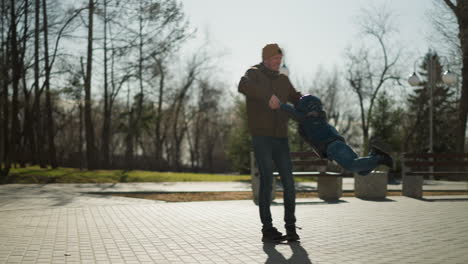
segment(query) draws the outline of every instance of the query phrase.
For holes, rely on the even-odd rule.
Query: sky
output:
[[[395,26],[398,31],[395,38],[400,46],[415,58],[407,58],[410,62],[408,66],[408,72],[413,70],[413,61],[426,52],[430,46],[428,39],[432,29],[428,16],[428,11],[434,7],[433,0],[286,0],[181,0],[184,11],[192,27],[197,29],[196,38],[191,41],[188,47],[201,46],[208,38],[209,48],[217,59],[217,65],[221,70],[216,72],[216,78],[225,82],[232,92],[236,92],[239,79],[249,67],[261,62],[261,48],[268,43],[277,43],[284,49],[286,63],[291,73],[290,77],[292,81],[311,77],[320,69],[331,69],[335,66],[343,67],[346,47],[359,45],[362,37],[356,22],[363,8],[376,7],[389,9],[395,17]]]

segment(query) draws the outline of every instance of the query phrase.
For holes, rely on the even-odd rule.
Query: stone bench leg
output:
[[[355,197],[365,199],[382,199],[386,198],[387,190],[388,176],[388,172],[382,171],[374,171],[367,175],[363,176],[358,174],[354,174],[354,191]]]
[[[339,200],[342,196],[342,181],[343,183],[342,177],[334,176],[320,176],[319,175],[317,184],[318,194],[319,198],[325,201],[334,201]]]
[[[423,195],[423,180],[424,182],[423,176],[408,176],[404,175],[402,181],[402,195],[404,196],[421,199]]]

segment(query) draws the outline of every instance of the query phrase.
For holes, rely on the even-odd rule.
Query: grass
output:
[[[24,168],[12,168],[7,178],[2,180],[5,183],[19,183],[24,184],[33,183],[37,184],[56,183],[108,183],[131,182],[184,182],[189,181],[224,182],[251,181],[251,175],[206,174],[200,173],[187,173],[165,172],[144,171],[138,170],[133,171],[115,170],[81,170],[74,168],[68,168],[60,167],[56,169],[46,168],[41,168],[37,165]],[[296,181],[313,181],[314,178],[296,177]]]

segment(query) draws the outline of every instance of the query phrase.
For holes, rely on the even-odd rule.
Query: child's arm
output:
[[[293,119],[298,122],[301,122],[305,117],[306,116],[302,113],[297,111],[296,110],[292,105],[285,103],[281,103],[280,108],[284,111]]]

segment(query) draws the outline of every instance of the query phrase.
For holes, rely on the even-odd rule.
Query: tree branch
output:
[[[457,6],[452,3],[451,0],[444,0],[444,1],[449,8],[452,9],[452,10],[455,14],[456,15],[458,14],[458,10]]]

